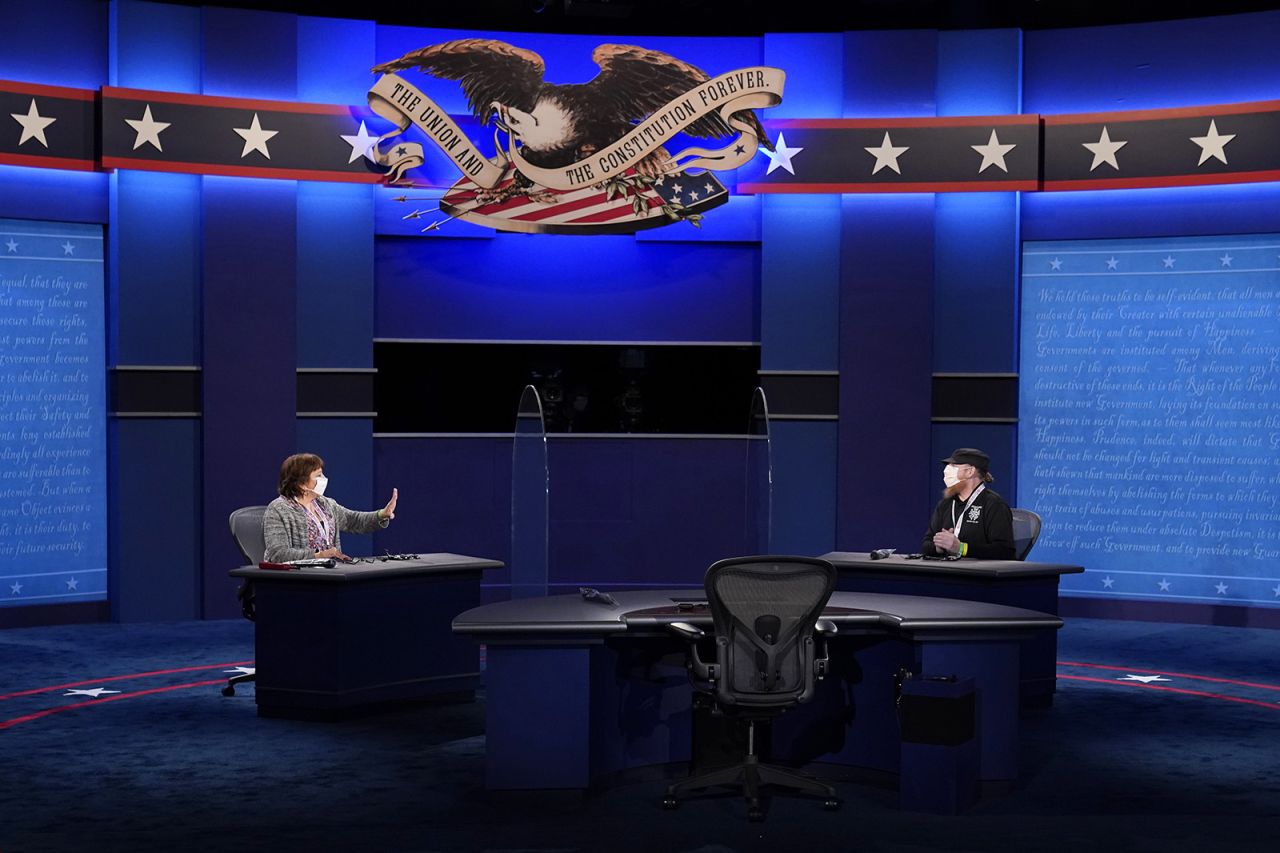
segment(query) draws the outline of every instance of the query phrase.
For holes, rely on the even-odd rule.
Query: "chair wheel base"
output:
[[[662,806],[664,810],[674,810],[678,808],[679,804],[678,800],[674,797],[667,796],[662,801]]]
[[[839,810],[841,804],[841,800],[832,798],[824,801],[823,806],[824,810],[831,811]]]
[[[235,695],[235,688],[229,685],[223,688],[222,688],[221,692],[224,697],[231,697]]]
[[[757,805],[752,807],[748,808],[747,815],[749,821],[754,822],[762,822],[765,817],[765,811]]]

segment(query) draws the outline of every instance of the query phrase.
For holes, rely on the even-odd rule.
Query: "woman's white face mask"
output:
[[[323,496],[327,487],[328,479],[322,475],[318,475],[315,479],[315,484],[311,490],[316,496]]]

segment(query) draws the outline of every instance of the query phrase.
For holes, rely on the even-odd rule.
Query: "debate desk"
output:
[[[491,789],[586,789],[629,769],[691,760],[693,691],[685,669],[686,644],[670,635],[666,625],[679,620],[710,629],[713,621],[700,589],[615,592],[616,605],[565,595],[493,603],[459,614],[452,630],[486,644],[486,785]],[[1019,648],[1029,632],[1061,628],[1058,617],[1024,609],[971,601],[837,591],[822,616],[836,623],[840,632],[830,646],[831,670],[812,702],[788,711],[772,727],[772,758],[798,764],[823,763],[899,774],[902,750],[897,705],[903,673],[971,679],[976,688],[977,777],[985,781],[1013,780],[1017,773]]]
[[[1013,561],[964,559],[957,560],[909,559],[899,554],[873,561],[867,552],[831,552],[821,556],[838,568],[837,590],[949,598],[1013,606],[1058,615],[1058,588],[1061,575],[1084,572],[1084,568],[1078,565]],[[1057,634],[1055,630],[1041,630],[1024,640],[1020,678],[1021,703],[1024,708],[1043,708],[1051,705],[1056,687],[1056,662]]]
[[[378,561],[285,571],[246,566],[232,570],[230,575],[253,582],[256,599],[255,641],[257,713],[264,716],[334,717],[377,704],[438,697],[468,699],[479,685],[479,649],[475,643],[449,630],[454,615],[479,604],[482,572],[503,567],[499,561],[446,553],[420,554],[415,559]]]

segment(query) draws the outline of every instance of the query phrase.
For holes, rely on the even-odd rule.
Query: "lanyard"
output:
[[[313,500],[310,506],[304,508],[316,523],[321,533],[324,544],[331,545],[332,541],[332,537],[328,518],[326,514],[320,510],[318,500]]]
[[[951,507],[954,533],[958,540],[968,511],[975,501],[980,493],[984,490],[985,485],[979,485],[973,492],[961,511],[959,521],[956,520],[955,505],[954,500]]]

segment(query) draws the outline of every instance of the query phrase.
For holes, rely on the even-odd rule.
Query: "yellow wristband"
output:
[[[968,543],[961,542],[961,549],[960,556],[966,556],[968,551]]]

